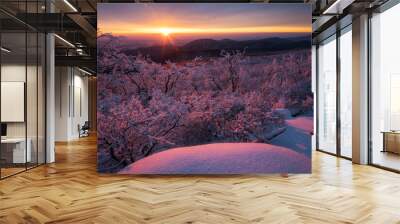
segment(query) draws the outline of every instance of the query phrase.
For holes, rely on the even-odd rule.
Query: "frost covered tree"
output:
[[[220,142],[268,142],[270,134],[277,129],[286,126],[283,118],[273,112],[277,108],[286,108],[296,113],[312,109],[311,76],[309,69],[311,63],[309,51],[299,51],[267,56],[246,56],[245,52],[222,51],[219,57],[211,58],[198,58],[188,61],[157,63],[144,55],[125,55],[118,44],[118,38],[104,34],[99,36],[98,47],[98,117],[99,171],[112,172],[119,170],[129,164],[154,153],[174,147]]]

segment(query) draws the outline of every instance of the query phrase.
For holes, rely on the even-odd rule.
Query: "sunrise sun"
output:
[[[165,36],[169,36],[171,33],[171,29],[167,28],[161,28],[160,31],[161,34]]]

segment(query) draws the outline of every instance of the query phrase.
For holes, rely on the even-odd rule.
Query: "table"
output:
[[[32,143],[30,138],[24,139],[26,138],[8,138],[4,139],[1,139],[1,157],[8,163],[20,164],[21,163],[31,162],[31,147]],[[25,148],[26,142],[28,143],[25,152]]]
[[[383,133],[383,148],[382,152],[389,152],[393,153],[400,154],[400,131],[384,131],[380,133]]]

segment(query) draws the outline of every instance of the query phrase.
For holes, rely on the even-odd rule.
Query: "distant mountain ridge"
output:
[[[295,37],[283,38],[275,37],[252,40],[241,40],[243,41],[228,39],[223,39],[219,40],[211,39],[200,39],[194,40],[181,46],[177,46],[170,44],[162,46],[143,47],[134,49],[127,49],[122,51],[126,54],[131,55],[143,54],[142,55],[150,56],[154,61],[161,62],[167,60],[175,61],[180,60],[188,60],[199,56],[206,57],[214,57],[219,55],[222,50],[233,51],[238,50],[242,51],[244,50],[249,54],[260,54],[270,52],[299,49],[310,48],[311,46],[311,36],[302,36],[300,37]]]

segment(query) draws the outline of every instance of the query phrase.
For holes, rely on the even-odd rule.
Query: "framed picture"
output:
[[[313,132],[313,95],[311,89],[311,9],[310,4],[220,3],[149,3],[109,4],[98,4],[98,171],[104,173],[135,174],[226,174],[311,173],[311,136]]]

